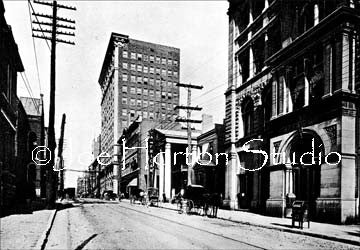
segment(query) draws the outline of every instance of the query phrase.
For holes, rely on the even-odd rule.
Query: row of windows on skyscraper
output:
[[[130,59],[142,61],[147,62],[154,63],[171,66],[178,66],[178,61],[174,59],[168,58],[163,57],[161,58],[157,56],[156,57],[152,55],[147,55],[139,53],[131,52],[130,55]],[[129,58],[129,52],[125,50],[123,51],[122,52],[122,57],[125,58]]]

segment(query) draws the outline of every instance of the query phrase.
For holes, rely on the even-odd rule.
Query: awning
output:
[[[127,186],[129,187],[130,186],[136,186],[137,187],[138,186],[138,182],[137,178],[135,178],[131,180]]]

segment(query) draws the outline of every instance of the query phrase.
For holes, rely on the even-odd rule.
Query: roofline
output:
[[[123,34],[112,32],[110,36],[109,42],[108,45],[103,62],[100,75],[98,81],[98,82],[101,86],[101,83],[103,79],[105,74],[105,70],[109,60],[110,60],[112,51],[114,46],[114,41],[124,39],[129,39],[129,36]]]

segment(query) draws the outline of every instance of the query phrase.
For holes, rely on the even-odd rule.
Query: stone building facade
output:
[[[179,104],[179,87],[175,86],[179,82],[180,68],[180,50],[172,47],[137,40],[130,38],[126,35],[112,33],[110,39],[98,82],[99,82],[102,92],[101,111],[101,151],[115,157],[108,159],[109,163],[118,162],[118,159],[115,159],[118,151],[117,141],[121,135],[124,128],[128,127],[139,115],[145,119],[154,119],[166,121],[174,120],[178,114],[178,110],[174,110],[174,107]],[[117,176],[119,171],[118,165],[108,164],[106,172],[107,186],[111,187],[118,194],[118,189]]]
[[[360,1],[333,0],[329,1],[286,1],[270,0],[248,1],[235,1],[229,0],[229,66],[228,89],[225,94],[226,98],[226,147],[231,156],[226,175],[226,204],[232,208],[245,208],[275,216],[289,216],[291,212],[291,203],[294,199],[306,201],[312,220],[337,222],[351,221],[359,215],[359,100],[360,76],[360,55],[359,39]],[[262,150],[254,153],[245,150]]]

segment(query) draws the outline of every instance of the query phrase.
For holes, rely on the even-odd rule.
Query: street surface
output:
[[[355,246],[312,237],[289,233],[217,219],[194,215],[178,214],[176,211],[154,207],[146,207],[138,204],[132,205],[126,202],[107,202],[92,200],[83,200],[83,202],[72,207],[58,211],[45,249],[317,249],[321,248],[328,249],[355,249]]]

